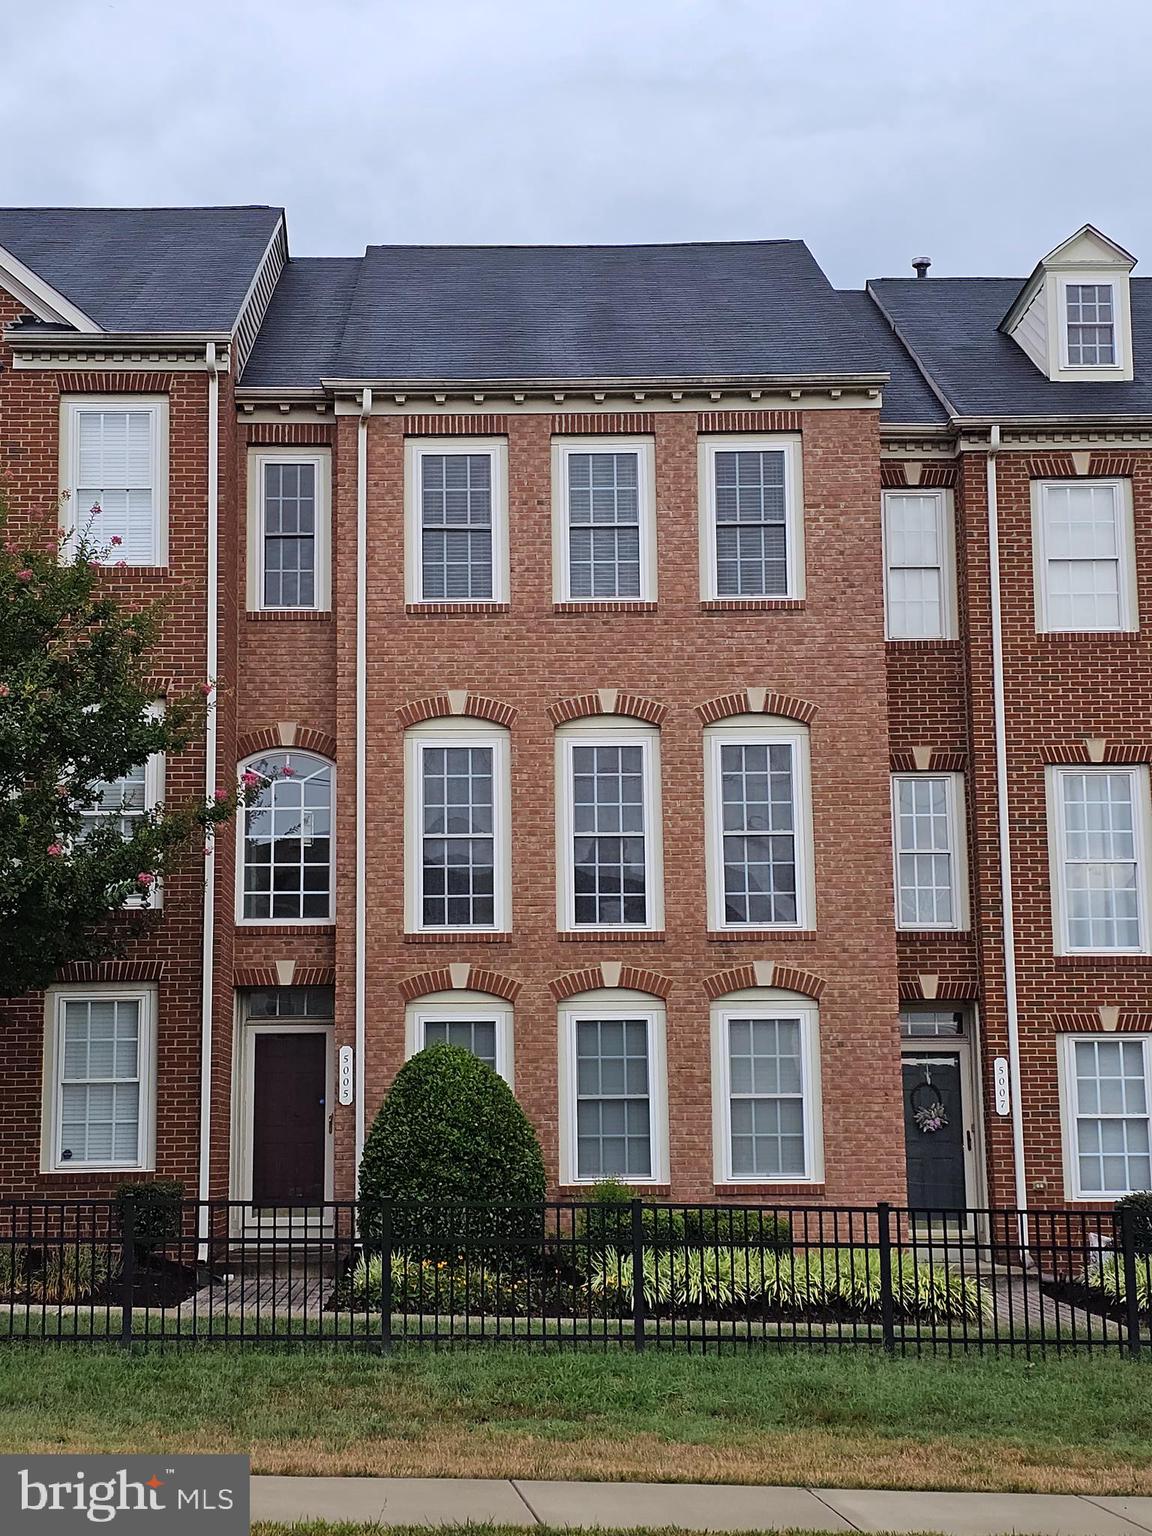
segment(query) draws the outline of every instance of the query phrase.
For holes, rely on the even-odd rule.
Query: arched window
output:
[[[406,1057],[410,1057],[431,1044],[441,1042],[460,1046],[471,1051],[495,1070],[511,1085],[513,1081],[513,1007],[506,999],[478,991],[458,990],[422,995],[409,1002],[406,1011]]]
[[[332,838],[334,769],[330,763],[311,754],[282,751],[255,756],[241,766],[241,773],[251,772],[263,781],[258,794],[239,816],[238,917],[241,922],[331,922],[334,912]]]

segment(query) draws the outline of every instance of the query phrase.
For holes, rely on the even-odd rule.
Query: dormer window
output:
[[[999,328],[1015,342],[1043,375],[1055,383],[1123,383],[1133,380],[1130,274],[1136,258],[1090,225],[1086,225],[1042,259],[1021,289]]]
[[[1116,362],[1114,291],[1111,283],[1067,283],[1065,290],[1067,364],[1071,367],[1113,366]]]

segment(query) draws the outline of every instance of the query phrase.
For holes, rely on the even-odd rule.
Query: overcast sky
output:
[[[1086,220],[1152,264],[1148,150],[1152,137],[1152,4],[1147,0],[972,0],[946,5],[926,0],[364,0],[0,0],[0,203],[21,205],[271,203],[286,205],[293,254],[359,254],[367,243],[567,243],[803,237],[838,286],[908,271],[913,256],[931,255],[936,273],[1019,274]]]

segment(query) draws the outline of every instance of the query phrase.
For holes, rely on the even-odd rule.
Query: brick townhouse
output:
[[[404,1057],[435,1039],[466,1043],[506,1077],[539,1130],[554,1190],[575,1194],[608,1173],[673,1199],[845,1204],[887,1198],[934,1206],[1095,1204],[1148,1184],[1152,1067],[1152,719],[1152,284],[1130,276],[1135,258],[1087,225],[1020,279],[897,278],[838,293],[801,242],[579,248],[371,247],[358,258],[292,258],[279,209],[0,211],[0,450],[18,523],[98,505],[129,562],[106,573],[113,591],[170,600],[156,691],[218,682],[216,705],[199,748],[107,788],[98,812],[135,815],[157,797],[205,794],[247,769],[266,779],[258,800],[203,860],[165,882],[161,909],[107,964],[71,968],[46,995],[4,1001],[0,1188],[6,1194],[94,1195],[139,1172],[182,1178],[190,1192],[249,1201],[262,1218],[351,1193],[364,1132]]]

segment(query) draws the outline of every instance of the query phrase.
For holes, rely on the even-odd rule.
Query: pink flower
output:
[[[207,843],[204,846],[204,855],[206,858],[212,856],[213,852],[213,848],[211,844]]]
[[[221,788],[214,791],[214,799],[218,802],[223,802],[229,798],[229,792]]]
[[[99,504],[97,503],[90,508],[90,515],[95,516],[100,515],[102,510]]]
[[[23,583],[29,583],[33,578],[33,570],[26,568],[17,571],[17,579]]]
[[[96,570],[101,567],[101,562],[96,559],[92,559],[87,562],[90,568]]]
[[[112,546],[120,546],[123,541],[120,535],[112,535],[110,542]]]
[[[155,875],[149,872],[141,872],[136,876],[137,883],[141,886],[146,888],[151,886],[155,881]]]
[[[206,697],[208,697],[212,694],[215,685],[211,682],[206,682],[200,685],[202,694]]]
[[[289,764],[285,764],[281,771],[283,777],[290,778],[294,776],[294,770]]]
[[[127,569],[127,561],[121,559],[114,562],[114,569]]]
[[[61,844],[54,843],[48,846],[47,852],[49,856],[56,857],[61,856],[64,850]]]
[[[8,697],[10,693],[9,685],[5,683],[0,683],[0,697]]]
[[[248,770],[243,773],[241,781],[245,788],[252,788],[256,787],[261,783],[261,779],[259,775],[251,770]]]

